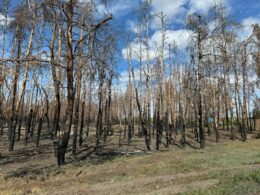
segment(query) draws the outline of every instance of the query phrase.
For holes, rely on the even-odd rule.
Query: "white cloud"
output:
[[[111,1],[111,4],[108,4],[107,8],[104,3],[102,3],[99,1],[97,1],[96,6],[97,11],[100,13],[105,13],[109,12],[118,17],[121,16],[122,16],[128,13],[134,9],[135,9],[138,4],[138,0],[114,0],[116,1]],[[80,3],[89,3],[92,1],[88,0],[79,0]]]
[[[253,17],[247,17],[249,18],[245,18],[242,22],[242,28],[238,34],[239,38],[242,40],[246,39],[247,38],[253,33],[253,29],[252,25],[257,23],[260,24],[260,17],[255,18]]]
[[[217,4],[222,4],[227,6],[228,5],[227,0],[190,0],[189,2],[189,6],[190,8],[188,13],[191,14],[195,12],[200,12],[206,14],[210,9],[210,8],[216,4],[219,5]]]
[[[0,12],[0,25],[5,25],[5,23],[6,17],[2,14]],[[12,17],[7,16],[7,24],[8,24],[14,19]]]
[[[104,4],[100,4],[96,5],[96,7],[98,14],[102,13],[103,14],[108,12],[106,6],[105,8]],[[100,16],[98,17],[102,17],[104,16]]]
[[[192,31],[184,29],[181,29],[177,30],[167,30],[166,33],[167,40],[165,41],[169,44],[171,44],[175,43],[179,49],[184,49],[187,47],[190,40],[190,37],[192,33]],[[156,31],[153,35],[151,39],[153,46],[154,49],[156,49],[156,45],[159,46],[163,45],[162,44],[162,35],[160,31]]]
[[[141,24],[139,24],[131,20],[128,20],[127,23],[127,29],[135,33],[139,33],[140,32]]]
[[[125,0],[118,0],[116,1],[112,1],[112,3],[111,4],[106,6],[104,3],[99,2],[95,4],[95,6],[97,13],[96,17],[98,18],[102,18],[104,16],[99,14],[106,14],[110,13],[114,16],[116,17],[120,17],[126,14],[130,11],[134,9],[136,2],[137,1]],[[90,0],[79,0],[79,2],[84,4],[85,3],[90,3]]]
[[[120,83],[119,81],[119,86],[122,91],[126,91],[127,89],[127,88],[129,81],[129,74],[128,70],[124,70],[126,71],[122,71],[120,74],[120,79],[119,77]],[[140,82],[140,69],[138,68],[134,68],[135,81],[138,82]],[[142,78],[145,78],[144,70],[141,70],[141,74]],[[132,82],[133,80],[132,75],[132,71],[131,74],[130,72],[131,76]]]
[[[166,45],[170,44],[173,45],[174,42],[178,48],[179,49],[184,49],[188,46],[192,32],[192,31],[184,29],[180,29],[178,30],[167,30],[166,33],[166,38],[167,36],[166,43],[165,54],[169,53],[168,52],[168,46]],[[150,60],[153,60],[157,55],[158,57],[158,47],[161,47],[162,43],[162,35],[160,31],[157,31],[151,36],[150,41],[150,48],[149,52]],[[131,43],[132,51],[132,59],[137,60],[139,60],[139,56],[140,46],[137,39]],[[124,48],[122,51],[123,58],[127,59],[127,48]],[[147,49],[146,48],[145,44],[143,43],[142,42],[141,46],[143,50]],[[147,60],[146,56],[144,50],[143,54],[143,60]],[[164,56],[167,57],[167,55]],[[128,48],[130,47],[129,45]]]
[[[201,12],[205,14],[209,11],[212,6],[216,4],[220,4],[220,3],[228,7],[228,1],[230,0],[173,0],[152,0],[152,12],[157,13],[163,12],[167,17],[170,21],[179,22],[183,22],[183,17],[184,19],[187,14],[191,14],[195,12]]]
[[[132,43],[127,46],[127,48],[122,49],[122,55],[124,59],[127,59],[127,52],[129,51],[127,51],[131,46],[132,50],[132,58],[133,60],[137,60],[138,62],[139,58],[140,48],[140,44],[137,39],[132,42]],[[149,54],[150,60],[154,59],[156,56],[156,51],[155,49],[151,47],[149,51]],[[147,59],[147,55],[146,57],[145,51],[146,47],[144,43],[141,43],[141,49],[143,50],[142,57],[143,61],[146,61]]]
[[[123,82],[128,83],[129,81],[129,74],[128,70],[126,70],[120,73],[120,82]],[[138,68],[134,68],[135,81],[139,81],[140,79],[140,69]],[[141,76],[144,77],[145,75],[143,70],[141,70]],[[131,75],[131,80],[132,78],[132,72],[130,73]]]
[[[173,0],[153,0],[152,3],[152,10],[154,13],[158,13],[162,12],[171,20],[178,15],[182,15],[183,14],[187,11],[185,7],[185,4],[189,1],[187,0],[174,0],[174,3]]]
[[[132,3],[131,2],[133,1],[128,1],[118,0],[116,4],[112,6],[111,11],[113,14],[118,14],[118,13],[127,11],[128,9],[132,7]]]
[[[127,14],[133,10],[135,9],[138,4],[138,1],[134,0],[115,0],[117,1],[113,1],[113,3],[110,8],[110,11],[114,16],[119,17]]]
[[[120,83],[124,82],[128,82],[129,80],[129,72],[128,71],[124,71],[120,73]],[[132,76],[132,75],[131,74],[131,76]]]

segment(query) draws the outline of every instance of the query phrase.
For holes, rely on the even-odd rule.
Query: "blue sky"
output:
[[[163,12],[169,20],[168,25],[168,30],[169,42],[173,41],[173,40],[177,43],[178,47],[182,49],[186,47],[189,41],[188,36],[189,32],[185,29],[184,24],[186,16],[192,13],[196,12],[200,12],[207,14],[210,8],[215,2],[224,4],[228,9],[229,14],[231,18],[242,23],[244,27],[241,31],[241,37],[244,38],[250,34],[252,30],[251,25],[254,23],[260,23],[260,0],[152,0],[152,13],[158,13]],[[145,0],[111,0],[111,3],[109,7],[109,11],[114,15],[113,22],[119,32],[121,32],[117,34],[123,34],[127,36],[129,32],[134,33],[139,19],[137,15],[138,10],[141,3]],[[151,26],[150,32],[151,44],[152,45],[160,39],[158,26],[156,20]],[[127,43],[125,37],[121,37],[120,41],[119,48],[124,57],[126,57],[124,49]],[[107,9],[99,3],[96,8],[102,13],[107,13]],[[16,5],[20,0],[11,0],[12,6]],[[78,0],[83,2],[88,0]],[[1,14],[0,16],[0,23],[1,21]],[[123,69],[127,67],[121,67]],[[99,0],[95,0],[98,2]]]
[[[165,13],[170,20],[170,24],[178,28],[180,22],[182,22],[188,14],[197,11],[205,13],[209,11],[210,6],[215,2],[219,3],[220,2],[226,5],[229,10],[230,16],[236,19],[241,22],[245,19],[248,18],[260,19],[260,0],[152,0],[152,7],[154,13],[158,13],[162,11]],[[115,21],[124,24],[126,28],[128,24],[127,21],[132,20],[136,20],[135,13],[139,7],[140,3],[145,0],[113,0],[110,9],[114,16]],[[100,10],[102,9],[100,5]]]
[[[177,44],[179,48],[184,49],[187,45],[189,41],[189,31],[185,29],[184,24],[186,16],[192,13],[196,12],[200,12],[207,14],[210,8],[214,3],[214,2],[223,4],[227,7],[230,18],[236,21],[241,22],[244,26],[239,33],[242,39],[243,39],[250,35],[252,31],[251,25],[255,23],[260,23],[260,0],[152,0],[152,13],[158,13],[163,12],[167,17],[169,21],[168,24],[168,42],[172,42],[174,40]],[[140,4],[143,0],[114,0],[111,5],[109,9],[112,13],[114,17],[113,23],[118,27],[119,27],[120,31],[124,31],[126,36],[130,32],[135,33],[138,20],[137,14]],[[155,47],[155,42],[157,43],[160,39],[158,26],[155,21],[151,26],[150,33],[151,45]],[[126,55],[126,41],[122,40],[119,45],[123,59],[122,60],[119,64],[119,71],[123,71],[127,69],[125,61]],[[151,55],[155,55],[155,48],[151,48]],[[102,11],[104,9],[101,5],[97,8]]]
[[[200,12],[204,14],[208,14],[210,8],[215,2],[224,4],[227,8],[230,19],[239,22],[243,25],[239,33],[241,40],[247,38],[252,32],[252,24],[260,23],[260,0],[152,0],[152,13],[158,13],[163,12],[167,17],[169,21],[167,34],[169,42],[175,41],[180,49],[184,49],[188,45],[190,32],[185,28],[185,18],[190,14],[196,12]],[[137,14],[140,4],[143,0],[114,0],[110,8],[110,10],[114,17],[113,23],[121,29],[119,30],[125,31],[125,34],[134,33],[139,19]],[[120,63],[118,65],[118,69],[121,74],[121,81],[127,82],[127,72],[126,51],[127,45],[126,41],[122,41],[119,45],[122,56]],[[160,32],[156,23],[151,25],[150,33],[151,47],[151,55],[153,57],[156,49],[154,43],[160,42]],[[136,46],[133,40],[132,47]],[[259,88],[256,93],[260,95]],[[99,10],[103,10],[101,6]],[[251,79],[257,79],[255,77]]]
[[[179,49],[184,49],[189,42],[189,31],[185,27],[185,19],[187,15],[196,12],[208,13],[209,9],[215,2],[224,4],[227,7],[230,18],[239,22],[244,26],[239,33],[242,39],[243,39],[250,35],[252,31],[251,25],[255,23],[260,23],[260,0],[152,0],[152,13],[158,13],[163,12],[168,19],[168,27],[167,34],[169,43],[175,41]],[[126,58],[127,38],[130,32],[135,33],[139,19],[137,13],[143,0],[112,0],[108,10],[113,14],[113,20],[112,22],[118,32],[119,38],[119,54],[123,55],[118,57],[119,60],[117,70],[122,75],[121,82],[125,79],[127,68]],[[150,32],[151,50],[151,54],[152,58],[155,57],[156,49],[156,45],[160,44],[160,32],[156,20],[151,26]],[[96,5],[100,13],[108,13],[108,11],[100,4]],[[16,5],[20,0],[11,0],[12,6]],[[78,0],[83,2],[88,0]],[[100,18],[103,14],[99,14]],[[0,16],[0,23],[1,21],[1,14]]]

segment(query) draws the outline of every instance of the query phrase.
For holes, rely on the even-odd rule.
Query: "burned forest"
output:
[[[207,156],[215,154],[214,147],[219,148],[218,155],[229,150],[224,147],[234,147],[233,152],[242,155],[247,145],[251,145],[256,159],[249,169],[260,164],[260,153],[253,147],[259,145],[260,131],[260,21],[259,14],[246,20],[237,19],[236,14],[239,10],[232,10],[231,1],[162,0],[146,0],[125,1],[107,0],[0,0],[0,168],[0,174],[8,180],[10,173],[7,169],[13,170],[12,174],[38,175],[27,170],[33,161],[44,164],[47,172],[43,174],[46,182],[52,172],[83,163],[106,161],[117,159],[121,162],[129,158],[129,167],[135,158],[145,158],[139,166],[143,166],[149,157],[155,163],[169,162],[166,157],[168,153],[174,158],[175,152],[187,159],[191,154],[187,151],[198,153],[197,160],[204,157],[208,150],[213,152]],[[112,194],[116,186],[108,192],[104,186],[97,191],[83,191],[78,194]],[[129,191],[114,191],[115,194],[143,193],[148,191],[139,191],[130,185],[139,185],[136,180],[136,184],[129,184]],[[171,194],[187,192],[176,188],[168,192],[165,183],[164,190],[157,194]],[[27,171],[21,172],[13,166],[20,163]],[[44,194],[44,191],[33,191],[31,187],[26,193]],[[260,171],[256,176],[255,185],[259,186]],[[250,1],[252,5],[260,9],[258,1]],[[57,194],[73,194],[73,191],[61,191]],[[217,191],[216,194],[229,194],[228,191]],[[240,166],[232,161],[230,165],[234,168]],[[76,177],[83,175],[82,170],[76,173]],[[196,8],[199,2],[203,2],[203,7]],[[155,195],[162,185],[154,188]],[[158,173],[163,174],[163,168],[158,168]],[[197,194],[208,194],[200,190]],[[238,193],[248,192],[246,188]],[[47,170],[46,164],[53,165]],[[252,194],[259,192],[256,187]],[[232,154],[222,158],[232,158]],[[145,170],[140,167],[140,174]],[[128,10],[131,5],[132,13]],[[54,194],[48,190],[47,194]],[[136,173],[123,173],[131,175]]]

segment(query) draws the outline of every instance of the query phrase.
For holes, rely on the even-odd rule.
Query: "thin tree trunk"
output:
[[[82,73],[82,66],[83,68],[82,58],[83,46],[82,41],[79,46],[79,60],[78,64],[79,64],[77,77],[76,90],[75,108],[74,121],[73,136],[72,153],[74,155],[76,155],[77,139],[78,132],[79,114],[79,109],[80,101],[81,91]],[[83,29],[81,29],[80,34],[80,41],[83,37],[83,33],[84,33]],[[82,23],[84,23],[84,17],[82,17]]]
[[[67,64],[67,70],[66,68],[67,76],[67,109],[66,113],[68,120],[68,124],[64,132],[59,148],[57,157],[58,165],[64,165],[65,163],[65,156],[67,149],[69,141],[72,123],[73,121],[73,109],[74,103],[73,72],[73,60],[74,56],[73,51],[73,20],[75,1],[71,0],[70,0],[70,2],[66,4],[67,16],[67,47],[68,51]]]

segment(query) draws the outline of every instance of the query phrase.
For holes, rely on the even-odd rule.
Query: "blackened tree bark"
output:
[[[74,99],[74,95],[73,80],[74,82],[73,75],[73,61],[74,57],[73,48],[73,23],[74,9],[76,5],[76,1],[74,0],[70,0],[69,2],[65,4],[65,6],[63,10],[64,13],[66,13],[67,21],[67,66],[66,70],[67,76],[67,108],[66,113],[68,121],[65,131],[58,149],[57,161],[58,165],[64,165],[65,163],[65,156],[67,149],[69,141],[72,123],[73,121],[73,113]]]

